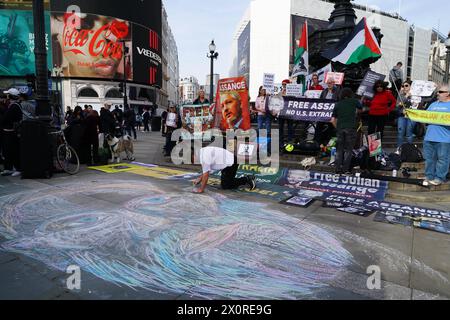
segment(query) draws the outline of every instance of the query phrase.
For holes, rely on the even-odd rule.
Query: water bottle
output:
[[[336,159],[336,147],[332,147],[331,151],[330,164],[334,163]]]

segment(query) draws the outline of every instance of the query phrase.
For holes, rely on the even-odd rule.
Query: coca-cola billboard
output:
[[[125,77],[131,81],[139,83],[162,86],[161,16],[161,1],[145,0],[128,0],[125,6],[123,1],[113,0],[103,1],[67,0],[51,1],[52,19],[51,17],[52,34],[53,66],[62,69],[63,77],[94,78],[101,78],[121,80]],[[129,49],[128,54],[124,56],[125,48]]]

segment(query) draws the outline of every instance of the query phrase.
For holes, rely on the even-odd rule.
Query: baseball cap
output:
[[[9,90],[2,92],[5,94],[7,94],[15,96],[19,96],[20,94],[19,90],[18,90],[15,88],[10,88]]]
[[[285,84],[289,84],[292,82],[288,79],[286,79],[282,81],[283,86]]]

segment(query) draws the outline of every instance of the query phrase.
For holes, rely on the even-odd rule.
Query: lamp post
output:
[[[214,92],[214,59],[217,59],[220,53],[216,52],[216,46],[214,42],[214,40],[213,39],[209,46],[209,54],[207,54],[207,57],[211,59],[211,63],[210,80],[210,103],[213,103]]]
[[[446,62],[445,71],[444,82],[445,84],[449,84],[450,80],[449,76],[450,60],[450,32],[445,42],[446,49]]]
[[[126,61],[128,56],[129,50],[129,49],[126,45],[125,41],[123,40],[122,39],[123,47],[123,83],[124,103],[124,107],[125,109],[127,105],[128,106],[127,87],[127,72]]]
[[[36,81],[36,102],[37,100],[36,114],[40,119],[51,121],[51,111],[49,101],[48,75],[47,64],[46,36],[45,35],[44,10],[44,0],[33,0],[33,16],[35,40],[35,47],[34,51],[35,57]]]

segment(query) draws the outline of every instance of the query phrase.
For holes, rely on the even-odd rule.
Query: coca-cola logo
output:
[[[111,57],[118,60],[122,59],[123,49],[120,40],[126,38],[129,32],[129,27],[127,23],[123,21],[116,20],[104,25],[96,31],[88,29],[75,29],[69,19],[66,15],[64,18],[63,43],[64,48],[70,47],[63,52],[71,52],[77,55],[86,55],[85,52],[80,49],[88,45],[88,51],[91,56],[94,57],[101,55],[105,58]]]

